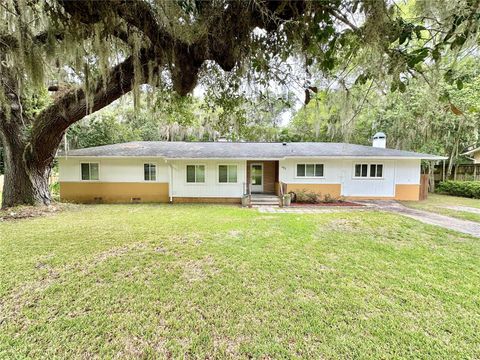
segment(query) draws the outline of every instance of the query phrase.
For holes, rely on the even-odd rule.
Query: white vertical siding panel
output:
[[[76,158],[59,158],[59,181],[80,181],[80,161]]]
[[[144,182],[144,163],[151,163],[156,164],[157,170],[156,182],[169,182],[168,166],[163,159],[155,158],[84,158],[73,157],[69,158],[59,158],[59,181],[81,181],[81,173],[80,164],[86,162],[99,163],[99,182]]]
[[[290,184],[336,184],[341,183],[343,169],[341,160],[325,159],[318,158],[316,159],[311,158],[307,159],[290,159],[280,160],[279,165],[279,181]],[[314,178],[296,177],[296,165],[300,163],[311,163],[324,164],[324,178]]]
[[[176,160],[172,162],[173,172],[172,197],[241,197],[243,194],[243,184],[246,177],[246,161],[228,160],[223,161],[219,160]],[[231,165],[237,165],[237,183],[218,183],[218,165]],[[186,183],[186,165],[205,165],[205,183]]]
[[[315,158],[303,159],[299,158],[297,159],[286,159],[280,161],[280,181],[292,184],[342,184],[342,196],[362,196],[385,197],[394,197],[395,170],[395,162],[392,160],[379,160],[365,159],[361,160],[343,159],[329,159]],[[382,179],[358,179],[354,178],[354,163],[379,163],[384,165],[384,175]],[[324,178],[302,178],[296,177],[296,163],[324,163]]]
[[[421,164],[421,160],[400,159],[402,160],[396,160],[396,177],[395,184],[420,184]]]
[[[379,197],[393,197],[395,194],[395,160],[367,159],[359,160],[345,160],[344,162],[345,176],[342,188],[342,196]],[[356,163],[379,164],[383,164],[383,178],[378,179],[374,178],[368,178],[362,179],[354,177],[354,166]]]

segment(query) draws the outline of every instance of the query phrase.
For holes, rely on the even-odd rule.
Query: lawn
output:
[[[160,358],[165,357],[188,358],[476,358],[480,353],[480,240],[420,223],[410,219],[376,211],[359,211],[318,214],[263,214],[253,210],[227,206],[175,205],[97,205],[72,207],[61,213],[30,220],[0,222],[0,358]]]
[[[437,194],[429,194],[427,200],[421,201],[410,201],[401,202],[406,206],[417,209],[424,210],[465,220],[480,222],[480,214],[464,211],[445,208],[451,206],[457,206],[475,208],[480,209],[480,200],[468,198]]]

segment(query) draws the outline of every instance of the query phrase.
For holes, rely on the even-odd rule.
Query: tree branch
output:
[[[350,21],[343,15],[337,12],[336,9],[330,7],[326,7],[326,8],[330,14],[338,20],[340,21],[351,28],[353,31],[358,32],[359,30],[359,28]]]
[[[353,115],[346,123],[346,125],[349,125],[357,116],[362,110],[364,105],[371,90],[373,85],[373,81],[372,81],[369,86],[365,94],[361,103]]]
[[[101,79],[97,80],[97,84],[91,100],[93,103],[89,104],[87,98],[86,94],[83,88],[78,88],[72,89],[61,96],[51,105],[39,114],[34,123],[31,133],[29,157],[31,161],[49,164],[53,158],[64,133],[69,126],[85,117],[90,112],[94,112],[108,105],[133,89],[134,77],[134,58],[131,56],[122,63],[112,68],[105,84]],[[141,51],[141,64],[145,81],[149,62],[155,59],[154,51],[150,49]]]
[[[192,91],[197,82],[199,70],[206,60],[212,60],[216,62],[226,71],[230,71],[240,59],[238,50],[246,40],[256,25],[270,31],[278,27],[280,20],[287,20],[297,16],[305,10],[305,1],[301,0],[292,2],[273,0],[264,1],[252,4],[241,1],[231,1],[226,7],[217,5],[212,1],[205,1],[201,3],[201,12],[200,17],[210,17],[205,35],[189,43],[169,32],[159,21],[152,6],[147,1],[137,0],[114,0],[107,2],[94,2],[86,0],[82,1],[60,0],[65,10],[72,18],[85,24],[93,24],[113,15],[118,17],[145,35],[153,46],[161,50],[162,57],[161,62],[171,64],[171,72],[175,90],[180,94],[184,95]],[[218,6],[218,11],[212,11],[212,7]]]

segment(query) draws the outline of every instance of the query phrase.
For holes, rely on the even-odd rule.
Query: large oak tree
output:
[[[307,65],[314,62],[326,71],[333,68],[337,55],[346,56],[367,43],[375,44],[371,49],[377,49],[381,67],[391,74],[399,74],[423,60],[436,49],[408,51],[400,46],[415,35],[419,37],[423,27],[397,20],[394,7],[380,0],[324,0],[320,1],[274,0],[229,1],[225,0],[117,0],[105,1],[83,0],[5,0],[0,5],[0,135],[5,157],[5,177],[2,206],[49,204],[51,200],[48,184],[50,169],[60,143],[67,128],[85,116],[106,106],[128,92],[138,93],[142,83],[154,86],[167,83],[181,96],[191,92],[208,66],[218,66],[225,71],[234,71],[241,76],[247,66],[257,74],[268,72],[272,59],[283,61],[289,56],[301,54]],[[467,23],[462,29],[471,27],[471,12],[478,3],[463,6],[466,10],[460,19],[449,21],[456,26],[448,37],[457,41],[460,25]],[[40,94],[47,86],[51,91],[46,101],[40,101]],[[305,83],[306,94],[314,90]],[[366,72],[360,80],[372,75]]]

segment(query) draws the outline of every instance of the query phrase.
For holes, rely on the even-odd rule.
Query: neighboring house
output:
[[[374,138],[374,146],[365,146],[341,143],[268,143],[230,142],[134,142],[73,150],[59,155],[59,178],[61,199],[66,201],[85,202],[217,202],[240,203],[243,195],[253,193],[276,194],[306,190],[328,195],[333,198],[418,200],[420,191],[420,160],[438,160],[444,157],[384,148],[386,136],[382,138]]]
[[[460,155],[462,155],[472,159],[474,164],[480,164],[480,147],[479,147],[468,150]]]

